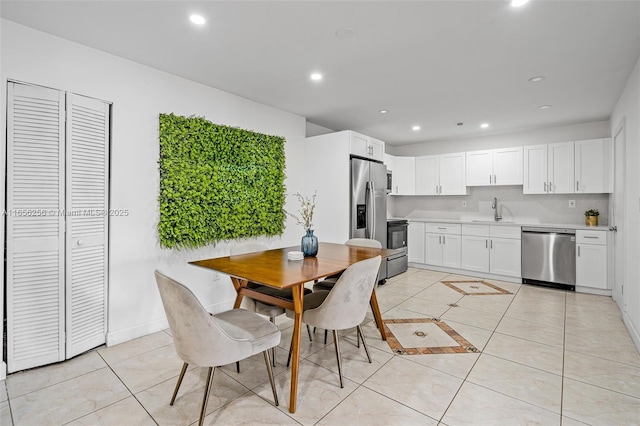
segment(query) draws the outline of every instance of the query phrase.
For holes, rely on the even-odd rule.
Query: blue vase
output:
[[[314,230],[308,229],[306,235],[302,237],[301,244],[301,250],[305,257],[316,257],[318,250],[318,238],[313,234]]]

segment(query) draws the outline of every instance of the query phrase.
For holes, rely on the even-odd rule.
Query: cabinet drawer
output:
[[[457,234],[457,235],[461,234],[461,224],[439,223],[427,223],[427,233],[453,234]]]
[[[576,230],[576,242],[579,244],[607,245],[607,231]]]
[[[488,237],[490,236],[490,225],[472,225],[462,224],[462,235]]]
[[[491,234],[490,232],[491,237],[503,238],[516,239],[521,239],[521,227],[517,226],[491,226]]]

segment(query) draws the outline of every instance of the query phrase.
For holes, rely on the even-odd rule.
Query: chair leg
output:
[[[339,373],[340,383],[340,387],[343,388],[343,382],[342,371],[341,358],[338,340],[338,334],[337,330],[333,330],[334,345],[335,347]]]
[[[368,360],[369,363],[373,363],[372,362],[368,348],[360,325],[358,325],[357,328],[357,333],[360,337],[362,340]]]
[[[236,368],[238,375],[240,372],[240,363],[238,360],[236,363]]]
[[[324,343],[326,346],[327,342],[327,336],[328,332],[329,331],[325,330],[324,335]]]
[[[313,341],[311,331],[309,326],[308,324],[306,325],[309,338],[309,340],[312,342]],[[315,332],[315,328],[314,326],[314,330]]]
[[[174,403],[180,386],[186,372],[187,371],[188,363],[184,362],[177,383],[172,397],[170,403],[172,407]]]
[[[272,353],[272,359],[273,367],[276,367],[276,354],[275,352],[276,348],[275,346],[271,349]],[[271,322],[275,325],[275,317],[271,316],[273,317],[270,317]]]
[[[268,351],[263,351],[264,356],[268,374],[270,381],[274,398],[275,407],[279,405],[274,379],[273,372],[270,361],[269,360]]]
[[[356,335],[357,337],[357,348],[360,348],[360,335],[357,331]]]
[[[203,424],[205,415],[209,397],[212,385],[215,369],[215,367],[209,367],[202,405],[201,410],[198,426],[202,426]]]

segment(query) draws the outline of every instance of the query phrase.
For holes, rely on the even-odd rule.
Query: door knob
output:
[[[610,226],[609,229],[610,231],[617,232],[617,226]]]
[[[82,240],[78,240],[77,243],[78,246],[80,246],[84,243],[83,242]]]

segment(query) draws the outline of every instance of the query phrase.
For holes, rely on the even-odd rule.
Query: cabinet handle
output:
[[[497,176],[495,174],[493,175],[494,185],[497,185]]]
[[[576,181],[576,192],[580,191],[579,190],[579,181]]]
[[[440,234],[439,239],[439,244],[442,244],[442,237]]]
[[[492,184],[492,176],[490,173],[490,184]]]
[[[549,186],[548,184],[549,191],[548,191],[549,193],[553,192],[552,182],[550,180],[549,182]]]
[[[489,249],[488,248],[488,240],[485,240],[485,248]]]
[[[398,186],[396,186],[396,195],[399,191],[398,190]]]
[[[444,234],[442,237],[443,244],[447,243],[446,242]]]
[[[548,183],[544,182],[544,191],[546,194],[547,190],[547,184]]]
[[[580,257],[580,246],[578,246],[578,257]]]
[[[594,236],[583,236],[583,238],[588,239],[597,239],[600,237]]]

